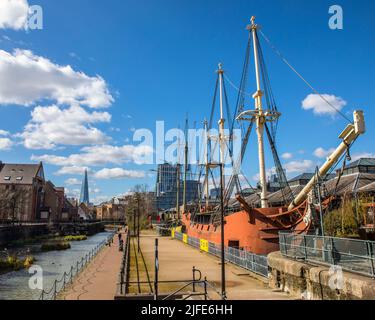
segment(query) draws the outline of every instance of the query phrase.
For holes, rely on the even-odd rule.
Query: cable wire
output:
[[[325,102],[332,108],[347,121],[352,125],[352,121],[343,113],[338,109],[331,103],[308,82],[286,59],[281,53],[271,42],[261,30],[258,30],[264,39],[270,46],[272,49],[282,60],[302,81],[316,94]]]

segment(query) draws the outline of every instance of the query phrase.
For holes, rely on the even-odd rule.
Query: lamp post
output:
[[[221,197],[220,195],[221,219],[221,286],[222,300],[226,300],[225,269],[225,253],[224,222],[225,224],[224,215],[224,193],[223,172],[223,168],[224,164],[220,162],[220,189]]]
[[[138,254],[140,251],[140,211],[139,194],[137,194],[137,213],[138,211],[137,220],[137,229],[138,245]]]
[[[324,225],[323,214],[323,210],[321,198],[321,182],[319,173],[319,169],[320,168],[316,167],[316,171],[317,187],[318,199],[319,203],[320,221],[321,234],[324,238]]]
[[[136,212],[134,208],[133,211],[133,236],[136,236]]]

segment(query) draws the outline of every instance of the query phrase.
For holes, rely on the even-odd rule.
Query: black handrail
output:
[[[69,272],[65,271],[60,279],[55,279],[53,285],[50,290],[47,291],[43,289],[40,296],[39,300],[46,300],[45,296],[49,296],[52,292],[51,300],[56,300],[57,296],[61,291],[65,290],[68,283],[72,284],[74,279],[82,270],[100,251],[104,246],[113,240],[113,234],[109,236],[99,244],[92,249],[86,255],[76,262],[75,266],[77,271],[74,274],[74,266],[72,265]],[[59,291],[57,285],[63,283]],[[66,281],[67,276],[69,280]]]

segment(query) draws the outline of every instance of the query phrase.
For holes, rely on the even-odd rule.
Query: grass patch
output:
[[[142,258],[141,254],[138,253],[138,249],[134,238],[132,238],[130,244],[130,259],[129,282],[136,282],[138,281],[147,283],[138,284],[134,283],[130,284],[128,288],[128,294],[150,293],[151,291],[150,285],[146,282],[148,282],[146,267],[149,273],[153,266],[152,261],[147,260],[144,262]],[[152,285],[152,279],[150,279]]]
[[[87,240],[88,237],[85,235],[70,235],[63,237],[63,240],[66,241],[82,241]]]
[[[58,237],[57,235],[53,235],[49,234],[51,235],[45,235],[30,237],[22,239],[14,240],[9,243],[10,246],[15,247],[22,247],[20,246],[35,244],[45,240],[57,239]]]
[[[50,251],[60,251],[70,249],[71,247],[70,243],[65,241],[54,241],[50,242],[47,242],[42,244],[41,246],[41,250],[45,252]]]

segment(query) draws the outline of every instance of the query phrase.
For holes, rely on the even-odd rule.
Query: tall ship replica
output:
[[[234,86],[226,76],[220,64],[218,70],[214,101],[209,121],[205,121],[207,140],[204,164],[200,164],[200,177],[204,177],[203,190],[195,203],[187,203],[185,199],[180,220],[182,231],[190,236],[220,244],[224,235],[224,246],[231,246],[262,255],[279,250],[279,231],[286,231],[298,233],[318,232],[324,210],[334,201],[333,196],[326,196],[322,201],[319,185],[336,165],[343,159],[356,139],[365,132],[365,127],[363,111],[355,111],[346,128],[339,136],[341,143],[316,172],[313,178],[298,193],[289,186],[284,169],[283,170],[276,146],[276,133],[280,114],[273,96],[259,39],[259,34],[265,39],[288,66],[317,94],[334,109],[335,107],[314,89],[286,60],[272,45],[255,22],[255,16],[248,27],[249,35],[243,71],[240,85],[236,88],[238,92],[237,104],[234,114],[230,115],[225,85],[225,78]],[[240,168],[247,165],[243,162],[247,144],[254,128],[257,136],[259,170],[259,184],[253,195],[247,196],[243,194],[240,183],[244,176]],[[275,166],[281,200],[278,206],[271,206],[266,173],[265,144],[267,138]],[[221,194],[219,203],[212,203],[209,198],[210,178],[215,182],[214,172],[218,172],[221,188],[217,188]],[[255,93],[249,96],[246,91],[251,56],[253,57],[255,69]],[[241,151],[235,160],[233,153],[236,127],[242,131]],[[216,114],[215,104],[219,104],[218,136],[210,136]],[[224,172],[225,157],[229,157],[232,167],[232,174],[227,182]],[[219,161],[212,161],[214,141],[219,149]],[[252,109],[245,108],[246,102],[253,99],[256,107]],[[185,162],[189,147],[185,146]],[[258,197],[255,205],[254,197]],[[228,129],[224,129],[227,123]]]

